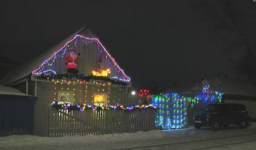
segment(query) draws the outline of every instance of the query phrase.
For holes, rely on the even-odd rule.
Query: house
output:
[[[131,86],[131,79],[129,78],[110,54],[101,42],[87,27],[84,27],[76,32],[41,55],[35,58],[21,67],[16,69],[0,80],[0,84],[13,87],[29,95],[32,95],[38,98],[37,103],[43,103],[48,104],[54,100],[63,103],[78,104],[85,103],[98,105],[102,105],[120,103],[126,105],[127,101],[128,88]]]
[[[4,76],[18,67],[22,66],[21,65],[21,64],[8,58],[4,56],[0,55],[0,79],[4,77]]]

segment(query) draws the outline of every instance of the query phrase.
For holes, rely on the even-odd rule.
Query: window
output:
[[[232,110],[235,111],[239,111],[239,105],[232,105]]]
[[[73,91],[58,91],[58,100],[57,101],[61,103],[68,103],[73,104],[74,95]]]
[[[205,110],[206,112],[210,112],[215,110],[215,109],[214,105],[208,105]]]
[[[226,104],[225,109],[224,111],[228,112],[232,112],[232,105],[227,105]]]
[[[218,105],[208,105],[206,109],[204,110],[207,112],[220,111],[224,110],[223,109],[223,106],[221,105],[216,104]]]
[[[99,94],[94,94],[94,105],[99,106],[107,105],[107,95],[104,93],[97,93]]]
[[[240,111],[246,111],[246,107],[243,105],[238,105]]]

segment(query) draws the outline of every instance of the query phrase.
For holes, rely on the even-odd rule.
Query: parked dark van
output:
[[[245,106],[246,105],[240,104],[231,103],[229,104],[211,104],[207,106],[204,110],[204,112],[195,114],[193,118],[194,126],[196,129],[200,129],[202,125],[203,126],[209,126],[215,131],[219,130],[220,127],[225,126],[223,127],[227,127],[231,124],[235,124],[239,125],[242,129],[246,128],[249,123],[249,120],[250,116]]]

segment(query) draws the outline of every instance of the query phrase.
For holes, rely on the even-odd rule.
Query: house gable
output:
[[[99,65],[102,70],[107,70],[108,68],[110,72],[108,76],[111,78],[120,80],[121,81],[129,82],[130,79],[124,72],[117,63],[97,37],[96,37],[86,28],[77,34],[71,39],[55,50],[50,57],[46,58],[39,66],[32,71],[32,74],[38,75],[43,74],[48,74],[67,73],[67,60],[66,58],[70,56],[71,52],[74,51],[80,55],[77,59],[75,63],[76,64],[76,68],[80,74],[86,75],[92,75],[92,71],[96,71],[99,69]]]
[[[87,27],[83,27],[83,28],[79,30],[70,36],[53,47],[46,51],[42,54],[38,56],[9,73],[3,78],[0,80],[0,84],[5,85],[10,85],[27,77],[32,73],[34,75],[39,75],[43,73],[63,73],[67,72],[65,58],[69,52],[68,46],[74,46],[74,49],[80,52],[81,54],[79,58],[76,63],[77,63],[77,69],[79,70],[79,74],[87,75],[91,75],[93,70],[97,70],[97,63],[99,59],[100,54],[102,54],[102,62],[101,66],[103,70],[109,68],[111,73],[107,76],[112,78],[121,80],[121,82],[130,82],[130,79],[123,71],[96,36],[92,32],[91,33]]]

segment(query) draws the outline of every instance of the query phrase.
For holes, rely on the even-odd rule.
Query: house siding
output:
[[[92,104],[94,100],[93,94],[102,93],[107,94],[107,98],[108,104],[113,104],[117,103],[124,104],[126,103],[126,91],[125,87],[111,85],[111,86],[94,85],[84,84],[70,84],[62,83],[64,84],[59,83],[47,82],[42,82],[38,81],[37,86],[37,90],[38,102],[51,102],[54,100],[58,100],[58,91],[73,91],[74,93],[73,102],[74,104],[79,103],[87,103]]]
[[[116,62],[110,58],[106,52],[104,52],[103,47],[99,45],[99,43],[95,41],[91,40],[85,40],[82,38],[78,37],[73,41],[71,42],[57,54],[56,58],[52,64],[53,65],[47,65],[46,63],[41,71],[52,70],[58,73],[67,72],[67,69],[65,57],[69,56],[70,54],[70,49],[74,49],[76,52],[80,54],[79,58],[76,62],[76,66],[79,71],[79,74],[90,75],[92,75],[92,71],[98,69],[97,66],[99,61],[99,57],[103,58],[102,59],[101,64],[101,69],[105,70],[106,69],[110,69],[111,73],[107,76],[112,77],[116,77],[121,78],[125,77],[123,75],[116,65]],[[82,32],[78,34],[83,35],[90,37],[92,36],[88,34],[89,30],[88,31],[87,29]],[[65,48],[66,52],[63,52]]]

